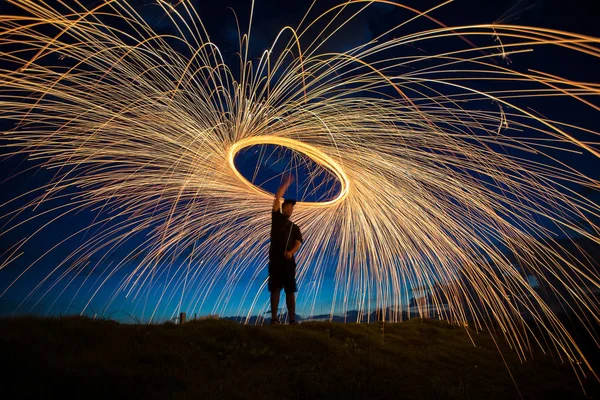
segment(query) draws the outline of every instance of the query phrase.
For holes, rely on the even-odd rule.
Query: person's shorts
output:
[[[269,263],[269,273],[268,288],[270,292],[283,290],[287,293],[292,293],[297,292],[297,287],[295,277],[295,266],[293,262],[284,259],[282,260],[271,260]]]

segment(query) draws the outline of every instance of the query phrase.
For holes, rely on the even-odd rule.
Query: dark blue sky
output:
[[[446,25],[460,25],[497,22],[538,26],[600,36],[600,30],[592,1],[575,0],[568,2],[557,0],[536,1],[500,0],[491,1],[457,0],[432,14]],[[237,62],[238,41],[237,30],[231,7],[237,13],[243,32],[247,27],[250,2],[241,1],[219,2],[193,1],[205,23],[212,40],[217,43],[225,55],[225,61],[233,64]],[[268,47],[279,30],[285,25],[296,26],[309,3],[304,1],[258,0],[255,4],[254,22],[252,28],[251,57],[258,57],[264,48]],[[24,255],[0,272],[0,293],[4,290],[26,267],[56,242],[56,238],[65,238],[70,234],[89,225],[95,214],[84,211],[57,221],[27,244]],[[406,13],[387,5],[375,5],[351,23],[343,33],[329,42],[324,51],[344,51],[368,40],[407,17]],[[578,80],[597,82],[597,65],[590,65],[581,57],[557,57],[554,51],[541,49],[533,53],[512,58],[512,67],[518,69],[534,68]],[[2,203],[45,184],[52,179],[53,173],[38,169],[36,163],[18,155],[3,159],[1,164],[3,181],[0,187],[0,199]],[[10,313],[47,273],[49,269],[60,263],[84,239],[81,235],[68,241],[32,269],[0,298],[0,315]],[[36,305],[36,296],[19,309],[19,313],[75,313],[83,307],[81,300],[87,298],[85,292],[93,289],[97,279],[103,279],[102,271],[95,271],[82,291],[71,303],[71,288],[54,304],[55,294],[61,292],[62,287]],[[578,107],[576,115],[560,102],[539,101],[529,104],[538,111],[557,119],[599,130],[596,114]],[[46,217],[24,225],[0,236],[0,263],[5,260],[10,249],[55,215],[51,213]],[[159,14],[157,7],[145,0],[130,1],[158,33],[174,32],[170,21]],[[592,156],[574,157],[561,155],[566,162],[592,177],[600,179],[598,163]],[[107,316],[127,321],[129,314],[147,317],[139,308],[134,308],[120,296],[106,312]],[[333,269],[329,267],[315,312],[328,312],[333,294]],[[245,177],[252,177],[256,168],[257,158],[253,158],[257,149],[241,155],[237,162]],[[282,164],[263,160],[256,180],[263,182],[282,171]],[[108,286],[97,296],[86,314],[92,314],[99,311],[119,280],[115,275],[114,284]],[[133,238],[128,245],[110,255],[105,261],[107,266],[121,259],[140,243],[143,238]],[[15,219],[4,218],[0,220],[2,232],[32,214],[27,212]],[[424,10],[439,2],[427,0],[412,0],[403,3]],[[203,308],[188,309],[189,313],[207,314],[212,308],[213,297],[207,300]],[[304,199],[311,200],[328,196],[327,190],[336,187],[333,183]],[[432,28],[431,24],[420,22],[407,26],[406,32]],[[29,200],[32,196],[26,197],[2,208],[4,214]],[[322,1],[317,4],[314,15],[338,2]],[[36,209],[36,214],[62,203],[57,201]],[[2,2],[0,13],[14,12],[13,7]],[[271,192],[277,187],[275,180],[265,186]],[[10,129],[11,125],[0,120],[2,130]],[[303,305],[302,290],[307,293],[306,287],[300,289],[299,304]],[[236,314],[237,307],[226,310],[226,314]],[[246,284],[240,283],[240,291],[233,296],[241,295]],[[304,191],[294,186],[291,190],[298,194]],[[430,52],[441,51],[433,43]],[[297,311],[302,314],[307,310],[300,307]],[[230,301],[237,306],[235,297]],[[135,260],[131,260],[130,266],[135,265]],[[330,260],[332,268],[335,260]]]

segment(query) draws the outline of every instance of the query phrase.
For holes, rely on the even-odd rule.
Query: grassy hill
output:
[[[519,398],[518,392],[489,334],[472,332],[477,347],[473,346],[463,329],[439,321],[413,320],[398,324],[385,324],[383,335],[381,323],[349,324],[310,322],[295,326],[243,326],[230,321],[214,320],[191,322],[184,325],[127,325],[114,322],[75,317],[52,319],[21,317],[0,320],[0,347],[4,369],[3,398],[162,399],[176,398],[205,399],[504,399]],[[504,357],[524,398],[555,399],[594,398],[599,393],[597,381],[583,381],[588,393],[584,395],[570,367],[542,354],[535,354],[534,360],[521,364],[514,353],[503,347]]]

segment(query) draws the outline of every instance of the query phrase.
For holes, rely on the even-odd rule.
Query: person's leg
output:
[[[289,323],[296,323],[296,314],[295,309],[296,303],[295,294],[297,291],[297,287],[295,279],[295,268],[291,268],[286,271],[286,275],[284,281],[284,290],[286,294],[286,302],[288,313],[289,319]]]
[[[295,307],[295,294],[292,290],[292,292],[286,292],[286,302],[288,313],[290,323],[291,322],[296,320]]]
[[[281,289],[279,288],[277,289],[273,288],[271,292],[271,305],[272,317],[272,321],[278,320],[277,316],[280,297],[280,293]]]
[[[280,293],[283,285],[282,280],[281,270],[281,266],[272,260],[269,260],[269,269],[268,288],[270,292],[271,311],[272,313],[271,323],[278,323],[278,310],[280,298]]]

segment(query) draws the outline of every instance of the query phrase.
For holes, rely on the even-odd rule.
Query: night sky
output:
[[[53,315],[79,313],[84,306],[83,301],[88,296],[71,296],[70,289],[58,299],[57,295],[65,288],[61,285],[42,301],[36,295],[21,304],[25,297],[49,271],[57,265],[93,232],[89,232],[71,239],[48,255],[6,291],[13,280],[60,238],[66,238],[72,233],[90,224],[96,215],[88,210],[57,221],[45,229],[25,246],[23,255],[0,271],[0,293],[6,292],[0,299],[0,315],[33,313]],[[501,0],[487,1],[457,0],[431,14],[448,26],[498,22],[509,24],[537,26],[599,36],[600,30],[592,0],[576,0],[567,2],[558,0],[537,1]],[[237,63],[238,35],[232,9],[236,12],[243,31],[247,29],[250,6],[248,1],[195,1],[189,1],[195,4],[213,41],[221,48],[227,63]],[[39,164],[20,155],[7,156],[9,150],[2,148],[0,199],[2,204],[18,196],[25,195],[20,199],[4,205],[1,210],[3,214],[20,207],[35,196],[25,194],[51,181],[53,172],[38,168]],[[298,25],[310,1],[256,0],[250,54],[255,59],[269,46],[281,27]],[[542,47],[531,53],[510,57],[511,67],[519,70],[536,69],[581,81],[598,82],[598,61],[579,56]],[[328,43],[324,51],[343,51],[365,42],[407,17],[393,6],[375,5],[350,23],[344,33]],[[258,165],[257,148],[241,153],[235,163],[244,176],[270,191],[275,191],[279,182],[277,176],[286,170],[290,152],[265,145],[262,151],[274,156],[263,158]],[[57,201],[23,213],[14,219],[5,217],[0,220],[0,266],[13,246],[54,217],[53,213],[5,232],[11,227],[38,213],[61,204]],[[524,105],[556,120],[569,122],[599,132],[600,128],[595,110],[579,107],[571,110],[569,102],[527,99]],[[160,10],[147,0],[131,0],[145,20],[159,33],[175,32],[169,20],[160,15]],[[600,179],[600,165],[592,155],[557,154],[558,158],[592,178]],[[330,180],[318,190],[306,193],[301,180],[289,189],[293,196],[306,201],[325,200],[336,190],[336,184]],[[142,310],[119,297],[103,315],[122,321],[132,321],[130,315],[146,318]],[[329,312],[333,291],[334,259],[331,264],[315,310],[317,314]],[[116,286],[108,284],[84,313],[92,316],[99,311]],[[141,238],[134,238],[127,245],[107,256],[104,261],[107,267],[133,250],[140,242]],[[240,297],[247,283],[241,281],[224,315],[236,315]],[[439,2],[429,0],[407,0],[403,3],[424,11]],[[211,312],[214,299],[209,297],[202,308],[185,310],[190,314],[204,315]],[[302,306],[310,300],[303,298],[304,288],[300,287],[297,313],[304,316],[308,310]],[[406,32],[432,28],[431,23],[417,22],[405,28]],[[321,0],[315,7],[314,15],[330,7],[334,2]],[[0,14],[19,12],[2,1]],[[85,290],[92,290],[93,284],[102,275],[93,273]],[[0,128],[4,131],[13,127],[6,121],[0,120]],[[423,48],[424,52],[440,52],[434,43],[431,48]],[[490,45],[494,42],[491,36],[487,44],[479,37],[477,45]],[[243,311],[250,305],[251,297],[239,308]],[[599,193],[588,192],[595,202]],[[268,294],[265,290],[262,301],[266,301]],[[173,310],[164,310],[168,318]],[[85,4],[98,3],[87,0]],[[324,172],[323,179],[329,179]]]

